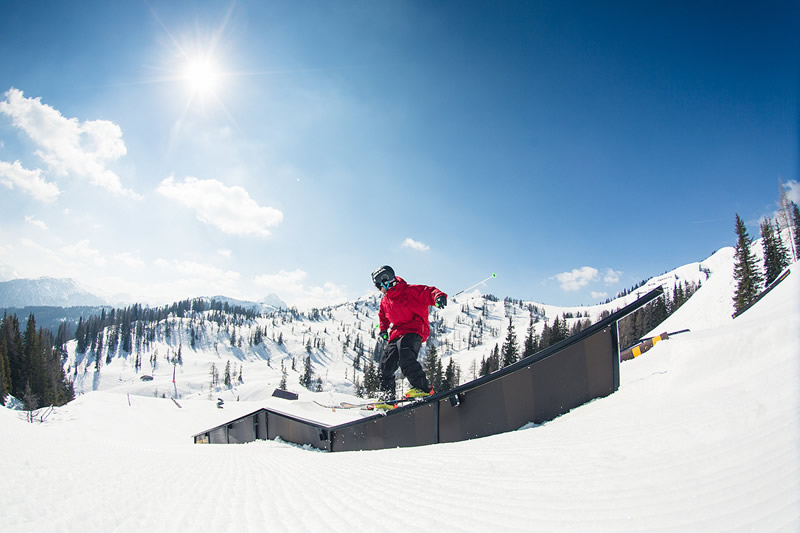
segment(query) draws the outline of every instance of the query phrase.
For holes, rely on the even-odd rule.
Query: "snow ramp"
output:
[[[617,312],[561,342],[489,375],[409,405],[405,405],[388,412],[333,426],[295,416],[272,409],[263,408],[193,436],[195,443],[239,443],[280,438],[285,441],[327,451],[354,451],[406,447],[467,440],[516,430],[528,423],[544,423],[594,399],[608,396],[620,387],[620,356],[617,322],[661,295],[664,289],[658,287]]]

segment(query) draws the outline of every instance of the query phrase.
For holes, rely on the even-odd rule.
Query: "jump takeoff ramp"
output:
[[[663,289],[659,287],[624,308],[586,329],[540,352],[491,374],[421,401],[380,414],[333,426],[323,424],[264,408],[193,436],[195,443],[242,443],[279,437],[285,441],[329,451],[354,451],[416,446],[466,440],[515,430],[530,422],[543,423],[593,399],[608,396],[620,387],[620,357],[617,322],[662,294]]]

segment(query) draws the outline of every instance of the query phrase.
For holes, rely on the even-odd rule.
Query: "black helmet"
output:
[[[394,286],[397,282],[394,271],[389,265],[382,266],[372,273],[372,281],[378,289],[384,288],[388,289]]]

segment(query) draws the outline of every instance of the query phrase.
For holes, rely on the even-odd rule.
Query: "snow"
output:
[[[134,378],[100,386],[55,411],[44,423],[26,424],[22,413],[0,408],[0,470],[4,482],[0,497],[0,520],[4,531],[24,532],[59,531],[398,531],[798,531],[800,519],[800,264],[794,263],[790,276],[743,315],[732,320],[732,252],[725,248],[701,264],[713,272],[702,288],[657,331],[691,328],[691,332],[675,336],[621,366],[621,387],[615,394],[589,403],[541,426],[528,425],[515,432],[458,443],[364,452],[323,453],[274,440],[235,445],[194,445],[190,436],[265,406],[331,424],[359,415],[351,411],[331,412],[312,403],[352,398],[342,392],[304,393],[296,403],[269,397],[272,375],[245,368],[246,383],[262,383],[239,387],[238,403],[227,390],[224,409],[216,409],[216,394],[187,388],[178,408],[169,398],[135,394],[134,388],[146,386]],[[688,273],[704,276],[696,264],[684,267]]]

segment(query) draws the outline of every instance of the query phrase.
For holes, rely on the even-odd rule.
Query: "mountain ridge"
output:
[[[42,306],[67,307],[90,306],[100,306],[109,304],[106,300],[92,293],[73,279],[69,278],[41,277],[37,278],[21,278],[0,282],[0,308],[18,308]]]

